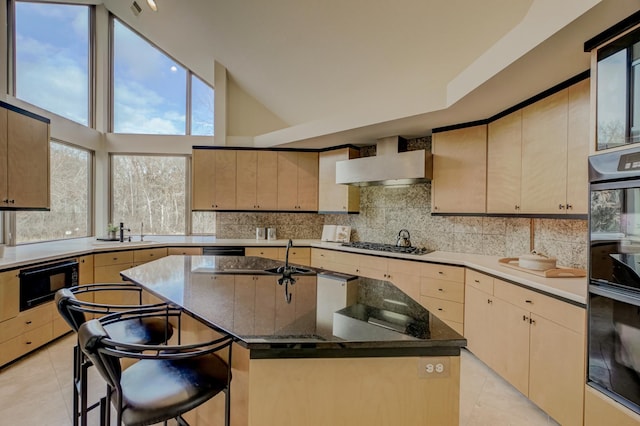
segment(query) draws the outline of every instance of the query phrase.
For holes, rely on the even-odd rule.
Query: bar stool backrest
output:
[[[86,322],[86,317],[84,312],[78,304],[78,300],[72,291],[66,288],[57,291],[55,295],[55,303],[60,314],[70,327],[77,333],[81,325]]]

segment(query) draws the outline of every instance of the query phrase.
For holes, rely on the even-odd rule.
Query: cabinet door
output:
[[[8,162],[8,150],[7,130],[8,110],[4,108],[0,108],[0,165],[2,165],[0,168],[0,204],[3,208],[7,205],[8,199],[7,187],[8,183],[8,177],[7,175],[8,171],[6,166]]]
[[[521,157],[522,147],[522,114],[520,110],[492,122],[488,125],[487,158],[487,213],[518,213],[520,208],[522,161]]]
[[[522,109],[522,213],[564,213],[566,201],[567,163],[567,128],[568,106],[568,90],[564,89]]]
[[[397,287],[414,300],[419,302],[420,298],[420,285],[421,281],[420,272],[420,264],[416,262],[392,259],[388,259],[387,264],[387,280],[393,282]]]
[[[531,338],[529,398],[558,422],[563,425],[583,425],[583,403],[585,376],[585,336],[532,313]]]
[[[464,335],[467,340],[467,348],[490,367],[493,363],[493,357],[496,349],[494,333],[493,312],[493,301],[494,297],[472,286],[466,286],[465,291],[464,317],[465,321]]]
[[[259,151],[257,155],[257,187],[256,202],[258,210],[276,210],[278,207],[278,156],[277,152],[271,151]]]
[[[293,211],[297,208],[298,200],[297,196],[298,186],[298,179],[297,152],[277,152],[278,183],[277,198],[277,206],[278,210],[289,210]]]
[[[567,148],[568,152],[567,165],[567,179],[566,212],[572,214],[588,214],[588,181],[589,130],[590,110],[590,80],[586,79],[568,88],[569,103],[568,114],[568,135]]]
[[[318,210],[325,212],[352,212],[354,213],[359,211],[359,189],[357,186],[336,184],[336,162],[358,157],[357,150],[350,148],[343,148],[319,153],[318,205]]]
[[[298,200],[297,209],[305,211],[318,211],[318,152],[297,152],[298,160],[298,174],[297,172],[298,181],[297,196]]]
[[[257,208],[257,179],[258,155],[258,151],[246,151],[242,150],[237,152],[236,187],[236,207],[240,210],[253,210]]]
[[[529,326],[530,316],[529,312],[498,298],[494,296],[492,305],[494,330],[494,353],[490,367],[510,383],[524,395],[528,395],[529,377]]]
[[[49,193],[50,189],[49,180],[50,173],[49,166],[49,124],[22,114],[12,111],[7,111],[8,149],[8,197],[11,207],[40,208],[50,208]]]
[[[78,281],[80,285],[86,284],[90,284],[94,282],[94,256],[92,255],[81,256],[78,260],[79,264],[79,274]]]
[[[432,188],[432,212],[437,213],[486,213],[487,131],[487,125],[481,125],[433,134],[433,152],[434,156]]]
[[[214,196],[215,190],[214,184],[215,180],[215,151],[207,149],[194,149],[192,152],[192,210],[214,210],[215,200]]]
[[[19,295],[20,291],[19,286],[18,270],[8,271],[0,273],[0,322],[17,316],[19,312]]]
[[[215,163],[214,167],[215,171],[214,184],[214,209],[231,210],[236,208],[236,150],[215,150]]]

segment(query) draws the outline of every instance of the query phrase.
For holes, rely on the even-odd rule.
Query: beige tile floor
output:
[[[70,334],[18,361],[0,371],[0,425],[41,426],[65,426],[71,424],[71,414],[72,348],[75,343],[75,335]],[[519,426],[558,425],[553,420],[512,387],[494,373],[468,351],[463,350],[461,356],[460,425],[471,426]],[[90,399],[94,400],[103,393],[104,389],[98,377],[90,377]],[[98,425],[96,413],[92,413],[91,425]]]

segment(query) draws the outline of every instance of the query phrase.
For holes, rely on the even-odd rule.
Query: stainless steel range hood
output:
[[[406,140],[397,136],[379,139],[376,148],[377,155],[373,156],[341,161],[336,162],[336,183],[359,186],[382,185],[403,185],[419,183],[430,181],[432,177],[432,154],[423,150],[406,151]]]

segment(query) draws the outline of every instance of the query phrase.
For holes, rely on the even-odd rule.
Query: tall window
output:
[[[89,94],[90,82],[90,47],[89,27],[91,6],[16,1],[14,21],[15,79],[15,97],[84,125],[88,126],[90,118],[90,98]]]
[[[214,107],[214,90],[195,75],[191,75],[191,135],[214,136],[214,131],[213,115]]]
[[[90,207],[92,167],[92,153],[87,150],[52,141],[50,145],[50,164],[51,208],[49,212],[29,211],[15,213],[16,227],[16,244],[23,243],[56,240],[90,236]]]
[[[187,178],[187,156],[139,155],[119,155],[113,154],[111,158],[111,218],[114,223],[124,222],[126,228],[131,229],[132,235],[139,235],[142,222],[144,225],[144,234],[167,235],[182,235],[186,234]]]
[[[186,135],[188,122],[191,127],[191,133],[197,135],[213,135],[213,89],[191,72],[119,21],[113,17],[112,22],[113,52],[113,86],[112,125],[114,133]],[[189,103],[192,117],[188,117],[187,104]],[[191,82],[189,93],[187,82],[189,78]]]

